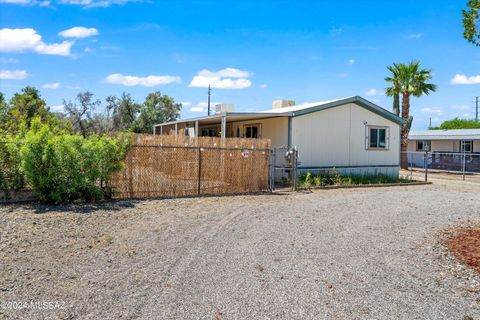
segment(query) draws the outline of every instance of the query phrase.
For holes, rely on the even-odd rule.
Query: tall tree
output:
[[[133,132],[144,133],[151,133],[154,124],[177,120],[179,117],[182,104],[180,103],[176,103],[173,98],[167,95],[163,95],[158,91],[149,93],[140,111],[139,117],[135,122],[133,128]]]
[[[392,66],[388,66],[387,69],[391,72],[391,76],[385,78],[385,81],[390,82],[393,84],[391,86],[386,88],[385,91],[387,96],[393,96],[393,113],[395,113],[398,117],[400,114],[400,87],[398,81],[399,68],[399,64],[395,63],[394,62]]]
[[[471,0],[467,2],[467,9],[462,10],[463,17],[464,33],[463,35],[466,40],[476,45],[476,46],[480,46],[480,28],[479,24],[480,14],[480,0]]]
[[[394,64],[395,74],[389,69],[392,73],[391,78],[391,82],[397,84],[399,91],[402,96],[401,112],[401,116],[406,122],[402,129],[401,144],[401,164],[402,168],[406,168],[408,165],[407,153],[408,140],[408,136],[413,119],[410,115],[410,100],[411,96],[418,97],[429,94],[437,89],[436,84],[428,83],[432,78],[430,69],[422,69],[419,61],[413,61],[407,64]]]
[[[124,92],[120,98],[114,96],[110,96],[106,98],[107,106],[107,115],[112,117],[114,131],[126,131],[131,130],[132,126],[136,119],[138,113],[140,109],[140,105],[136,103],[130,94]]]
[[[78,94],[76,98],[78,104],[74,102],[68,101],[63,100],[64,108],[68,117],[72,123],[74,130],[80,133],[85,138],[92,130],[92,117],[96,107],[101,104],[100,100],[93,100],[93,94],[89,91],[85,91]]]
[[[43,121],[48,120],[49,115],[49,111],[46,107],[46,102],[42,99],[39,91],[33,87],[27,86],[21,90],[21,93],[15,93],[11,100],[7,116],[7,126],[9,131],[16,132],[19,130],[21,124],[24,123],[28,129],[33,118],[38,117]]]

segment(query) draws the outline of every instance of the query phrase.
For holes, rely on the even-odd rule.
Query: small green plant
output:
[[[316,175],[310,172],[304,172],[299,175],[299,187],[307,189],[313,187],[317,187],[339,185],[356,185],[375,184],[398,183],[412,182],[410,179],[402,177],[393,177],[381,174],[377,175],[342,175],[334,168],[330,170],[321,170]]]

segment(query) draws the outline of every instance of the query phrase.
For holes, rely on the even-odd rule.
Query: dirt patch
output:
[[[447,241],[447,245],[449,249],[456,258],[480,273],[480,227],[472,227],[468,228],[462,228],[456,229],[454,233]]]

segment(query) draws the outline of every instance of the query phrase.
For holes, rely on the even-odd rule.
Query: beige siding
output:
[[[400,143],[399,125],[383,117],[369,111],[355,104],[347,104],[345,105],[292,118],[292,144],[298,147],[302,167],[355,166],[398,166]],[[366,124],[374,126],[384,126],[389,128],[389,150],[366,150]]]
[[[259,125],[260,134],[259,138],[265,138],[271,140],[271,146],[274,147],[287,146],[288,142],[288,117],[280,117],[278,118],[273,118],[257,120],[249,121],[235,122],[230,124],[230,136],[236,137],[238,127],[240,130],[240,137],[245,137],[245,126],[250,125]]]

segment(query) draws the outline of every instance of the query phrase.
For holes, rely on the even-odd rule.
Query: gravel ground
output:
[[[454,260],[443,245],[444,229],[480,220],[480,188],[436,184],[424,186],[316,191],[312,193],[201,198],[111,203],[97,207],[57,208],[14,205],[0,207],[0,319],[271,319],[480,319],[480,275]],[[31,301],[56,303],[45,309],[23,304]],[[12,308],[12,302],[20,303],[21,310]]]

